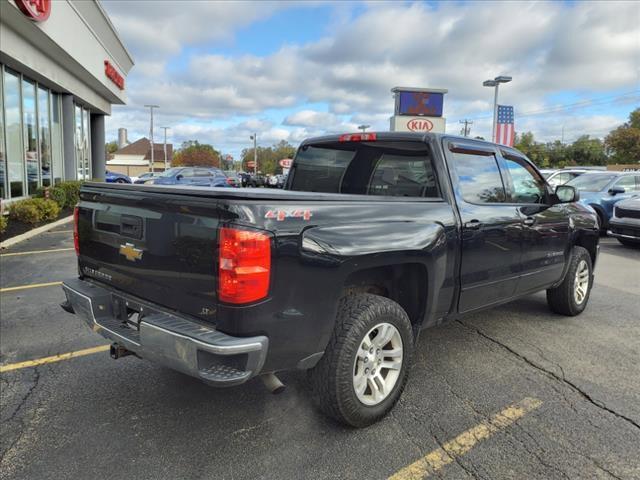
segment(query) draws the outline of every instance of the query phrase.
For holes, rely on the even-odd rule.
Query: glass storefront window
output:
[[[36,115],[36,102],[35,83],[25,79],[24,78],[22,83],[23,91],[23,115],[24,137],[24,149],[27,174],[27,178],[28,194],[31,195],[35,194],[39,183],[39,163]]]
[[[76,104],[75,109],[75,130],[76,158],[77,178],[87,180],[91,179],[90,162],[89,117],[89,111]]]
[[[51,145],[52,155],[52,170],[54,185],[59,183],[64,179],[63,168],[62,137],[62,126],[60,106],[60,95],[51,91],[51,135],[52,141]]]
[[[24,187],[25,174],[23,148],[22,149],[23,137],[21,115],[20,80],[19,75],[5,68],[4,81],[4,102],[5,124],[5,135],[7,159],[7,168],[10,196],[13,198],[23,196],[25,192]]]
[[[40,186],[48,186],[61,182],[64,178],[64,167],[61,95],[53,92],[43,86],[0,64],[0,198],[13,199],[34,194]],[[89,167],[88,141],[83,143],[87,145],[84,157],[88,160],[83,165],[83,172]],[[80,129],[84,120],[80,115]],[[88,136],[81,132],[81,136]]]
[[[42,186],[46,187],[52,185],[51,156],[51,141],[49,115],[49,91],[39,86],[38,91],[38,116],[39,138],[41,166],[41,178]]]

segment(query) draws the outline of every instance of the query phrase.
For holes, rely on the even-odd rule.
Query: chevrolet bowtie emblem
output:
[[[132,261],[140,260],[143,254],[143,250],[136,248],[133,244],[129,243],[124,243],[126,244],[120,246],[119,252],[122,256],[123,254],[127,260]]]

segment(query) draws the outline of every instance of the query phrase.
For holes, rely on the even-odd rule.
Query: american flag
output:
[[[514,110],[513,106],[498,105],[496,135],[495,143],[502,144],[508,146],[513,146],[515,137],[514,120]]]

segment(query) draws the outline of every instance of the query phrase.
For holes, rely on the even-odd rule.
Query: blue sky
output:
[[[148,114],[141,105],[148,103],[160,104],[155,125],[171,127],[170,142],[197,139],[236,156],[250,143],[248,136],[256,130],[261,144],[269,145],[283,139],[295,144],[307,136],[350,131],[363,121],[378,130],[387,130],[393,105],[390,89],[398,85],[449,89],[444,106],[448,132],[459,133],[461,119],[473,120],[471,135],[489,136],[493,90],[481,86],[483,80],[501,74],[513,75],[513,82],[502,87],[500,103],[515,105],[517,131],[531,130],[542,141],[562,137],[568,142],[583,134],[600,137],[625,119],[640,102],[640,2],[507,2],[496,4],[485,2],[256,2],[160,2],[161,8],[149,9],[146,1],[107,0],[102,3],[137,63],[127,78],[128,105],[115,108],[107,126],[107,136],[114,139],[118,127],[128,127],[130,140],[148,134]]]

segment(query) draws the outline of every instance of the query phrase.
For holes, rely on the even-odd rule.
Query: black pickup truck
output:
[[[595,212],[575,202],[578,194],[572,187],[560,186],[553,192],[535,166],[517,150],[481,141],[438,134],[384,133],[330,135],[304,141],[297,151],[285,189],[234,189],[85,183],[75,213],[75,241],[80,277],[64,282],[65,309],[82,317],[94,330],[113,342],[111,353],[114,358],[130,354],[174,368],[216,386],[237,385],[259,375],[272,390],[282,387],[274,373],[292,369],[307,369],[320,409],[352,426],[366,426],[389,412],[403,390],[419,333],[426,328],[545,289],[550,309],[563,315],[578,315],[587,306],[598,252],[599,232]]]

